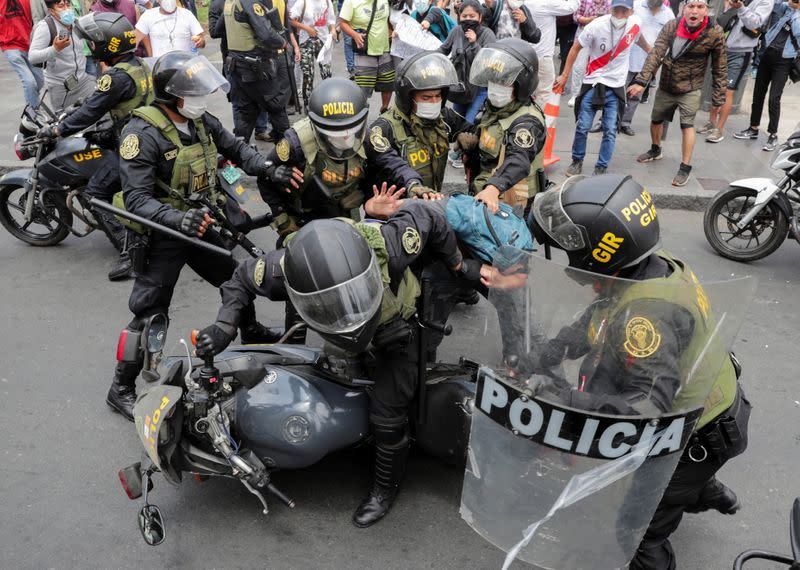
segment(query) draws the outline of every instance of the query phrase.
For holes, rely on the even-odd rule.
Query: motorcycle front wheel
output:
[[[748,188],[732,187],[717,194],[707,208],[704,215],[704,232],[709,243],[718,254],[733,261],[748,262],[758,260],[771,254],[783,243],[788,233],[788,220],[779,206],[773,201],[767,203],[764,207],[746,227],[741,229],[735,225],[754,205],[757,192]]]
[[[51,194],[45,196],[45,211],[41,208],[37,196],[31,221],[25,219],[25,209],[27,197],[27,191],[24,187],[15,185],[0,186],[0,222],[12,236],[34,246],[50,246],[55,245],[63,240],[69,235],[72,222],[72,215],[64,202]]]

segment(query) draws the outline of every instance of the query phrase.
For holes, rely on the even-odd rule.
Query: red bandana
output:
[[[683,38],[693,41],[697,39],[702,31],[707,27],[709,19],[708,17],[705,17],[702,23],[695,32],[691,32],[687,27],[685,18],[681,18],[676,33],[677,36]]]

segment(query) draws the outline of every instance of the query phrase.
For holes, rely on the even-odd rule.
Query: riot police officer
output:
[[[455,142],[458,135],[468,127],[473,127],[463,117],[445,105],[449,89],[458,86],[459,82],[455,68],[448,58],[438,52],[422,52],[403,61],[397,71],[394,104],[371,125],[366,143],[367,149],[374,149],[373,139],[380,144],[385,139],[422,178],[422,186],[441,192],[446,167],[449,144]]]
[[[219,205],[225,200],[215,191],[217,151],[252,175],[264,175],[268,166],[265,157],[224,129],[217,118],[206,112],[208,95],[221,88],[226,90],[229,84],[205,57],[185,52],[169,52],[157,60],[153,70],[154,104],[137,109],[122,133],[120,170],[122,190],[113,200],[133,213],[192,236],[197,236],[219,245],[224,245],[216,232],[208,231],[214,222],[205,209],[188,203],[196,195],[205,197]],[[131,252],[136,275],[128,306],[135,317],[127,327],[131,331],[141,330],[145,319],[157,313],[167,313],[181,269],[187,264],[204,279],[217,287],[231,277],[236,266],[234,259],[208,253],[160,234],[142,235],[141,229],[131,226],[136,233],[136,243]],[[119,361],[106,403],[132,421],[132,407],[135,402],[135,381],[142,367],[142,361],[130,363]],[[256,321],[254,308],[251,302],[245,306],[239,323],[243,342],[273,342],[279,338],[278,332],[267,329]]]
[[[602,284],[595,284],[601,295],[575,324],[565,328],[554,338],[540,346],[523,366],[532,370],[553,367],[563,360],[584,357],[583,363],[591,362],[594,371],[583,377],[588,389],[575,390],[565,383],[550,385],[546,391],[568,406],[625,415],[664,413],[693,405],[689,388],[681,390],[681,379],[688,375],[687,362],[695,376],[700,374],[695,368],[696,359],[683,357],[713,346],[714,327],[708,325],[709,309],[705,295],[699,295],[696,277],[688,266],[660,248],[660,229],[654,206],[645,212],[647,217],[624,215],[630,203],[647,203],[649,194],[628,175],[605,175],[567,180],[561,189],[543,193],[535,197],[528,220],[536,240],[566,251],[570,266],[597,274],[610,275],[637,282],[620,293],[604,295]],[[632,569],[665,570],[677,567],[669,537],[677,528],[684,513],[714,509],[725,514],[733,514],[741,507],[735,493],[716,479],[715,474],[727,460],[743,452],[747,444],[747,424],[751,407],[738,383],[739,366],[733,355],[718,354],[722,368],[707,371],[712,387],[692,437],[630,565]],[[692,296],[664,293],[671,289],[694,291]],[[591,274],[584,274],[580,279],[591,280]],[[603,342],[597,340],[605,334],[609,338]],[[616,350],[602,350],[601,345]]]
[[[234,134],[249,141],[259,114],[262,110],[268,113],[276,141],[290,126],[286,108],[290,91],[287,64],[285,52],[288,46],[285,28],[285,3],[281,0],[226,0],[223,12],[225,35],[229,57],[227,69],[231,83],[231,93],[234,112]]]
[[[135,108],[149,103],[153,98],[151,76],[146,64],[139,58],[133,55],[136,45],[134,28],[121,13],[91,13],[76,20],[75,28],[79,36],[86,40],[94,58],[100,62],[100,68],[103,73],[98,80],[95,92],[74,112],[69,115],[56,127],[43,127],[38,134],[43,137],[69,136],[90,127],[108,113],[113,121],[115,134],[112,141],[115,149],[118,142],[118,136]],[[114,194],[120,190],[119,173],[119,159],[116,153],[109,152],[96,159],[96,169],[84,191],[87,196],[110,202]],[[107,229],[112,243],[121,253],[117,264],[107,276],[112,281],[130,276],[131,265],[128,253],[124,251],[125,229],[114,216],[97,212]]]
[[[282,237],[295,231],[304,223],[313,219],[341,216],[350,217],[351,211],[362,206],[366,198],[366,171],[368,162],[393,182],[409,190],[422,184],[420,174],[410,167],[392,148],[388,140],[381,135],[371,134],[371,144],[364,146],[369,108],[363,92],[354,82],[341,78],[329,78],[319,84],[310,96],[308,117],[296,122],[266,157],[275,165],[269,172],[275,183],[265,185],[261,194],[275,216],[274,227]],[[302,173],[298,187],[286,187],[288,168],[295,168]]]
[[[478,134],[470,139],[463,137],[458,141],[466,154],[470,191],[496,212],[499,199],[515,207],[525,208],[530,198],[543,188],[543,153],[546,136],[545,119],[540,109],[530,100],[538,83],[538,60],[532,44],[518,38],[506,38],[480,49],[472,64],[469,81],[474,85],[488,88],[487,102],[478,129]]]
[[[215,323],[200,332],[197,344],[198,353],[217,354],[229,344],[240,318],[239,308],[250,302],[258,294],[277,301],[287,294],[305,321],[329,343],[362,360],[375,383],[371,396],[370,418],[376,443],[373,487],[352,516],[354,524],[363,528],[375,523],[388,513],[395,498],[403,473],[409,448],[409,408],[419,381],[417,367],[419,326],[415,318],[420,289],[417,275],[423,262],[438,261],[472,282],[478,282],[481,264],[473,260],[463,260],[456,243],[456,238],[441,209],[414,200],[406,203],[384,223],[356,223],[342,218],[312,221],[290,237],[286,249],[274,251],[257,260],[249,260],[240,265],[232,279],[221,287],[223,303]]]

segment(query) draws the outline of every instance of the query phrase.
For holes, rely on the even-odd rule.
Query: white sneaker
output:
[[[573,95],[568,101],[568,106],[570,107],[574,107],[575,105],[576,100],[576,96]]]

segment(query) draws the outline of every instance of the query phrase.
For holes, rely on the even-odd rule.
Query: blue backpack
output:
[[[447,219],[460,241],[467,246],[476,258],[499,267],[509,267],[519,262],[535,249],[533,239],[525,221],[515,214],[511,206],[500,202],[500,210],[492,215],[486,205],[478,201],[472,196],[457,193],[448,198],[445,210]]]

